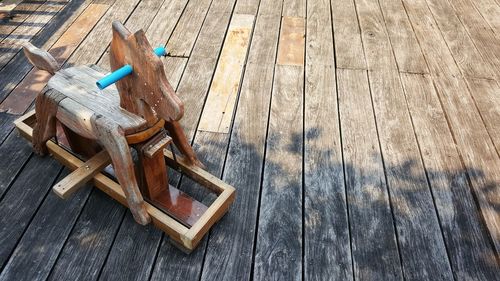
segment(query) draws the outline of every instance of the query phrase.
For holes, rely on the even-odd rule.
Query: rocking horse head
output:
[[[178,97],[166,78],[161,60],[156,56],[143,31],[140,30],[133,34],[128,31],[120,22],[116,21],[112,24],[113,30],[113,35],[110,52],[110,63],[112,70],[118,69],[125,65],[130,65],[133,69],[132,73],[117,81],[116,84],[120,97],[120,103],[121,107],[130,112],[141,116],[151,125],[157,122],[159,117],[167,121],[175,121],[180,119],[183,114],[183,104]]]

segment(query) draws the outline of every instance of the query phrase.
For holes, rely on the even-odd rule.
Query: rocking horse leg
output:
[[[34,150],[37,154],[44,155],[48,152],[46,145],[47,141],[56,135],[56,116],[58,107],[58,103],[65,97],[55,91],[51,91],[49,90],[38,95],[36,99],[35,106],[36,116],[37,122],[33,130],[33,146]]]
[[[130,148],[122,131],[120,128],[106,122],[102,117],[98,116],[97,118],[93,118],[93,123],[94,129],[97,133],[97,138],[107,151],[111,157],[115,174],[120,184],[127,199],[127,204],[133,215],[135,220],[140,224],[145,225],[149,223],[151,219],[145,207],[143,198],[139,190],[135,174],[134,165],[131,155]]]
[[[174,143],[181,153],[188,160],[189,164],[204,168],[204,166],[198,159],[187,139],[181,126],[177,121],[166,121],[164,128],[168,131],[170,136],[171,136]]]

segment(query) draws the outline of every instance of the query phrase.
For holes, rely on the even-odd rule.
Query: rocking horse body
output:
[[[134,72],[116,83],[117,90],[113,87],[101,91],[95,86],[95,82],[104,76],[103,71],[95,66],[78,66],[60,70],[49,55],[38,49],[25,48],[25,52],[32,63],[40,69],[44,69],[54,74],[48,83],[48,90],[38,96],[35,105],[37,123],[33,130],[33,145],[36,152],[44,155],[47,151],[45,143],[56,135],[57,120],[62,124],[72,149],[83,154],[95,154],[99,148],[93,150],[88,147],[94,147],[94,141],[107,151],[111,159],[116,177],[125,194],[128,206],[137,222],[143,225],[149,223],[151,219],[146,209],[141,191],[151,197],[161,188],[168,186],[166,170],[162,147],[147,157],[139,152],[143,170],[139,175],[144,175],[144,179],[137,179],[130,145],[135,145],[140,149],[145,148],[143,143],[159,132],[163,125],[169,133],[179,150],[192,165],[200,165],[180,126],[177,121],[183,116],[183,105],[168,82],[164,72],[162,62],[152,51],[143,31],[132,34],[120,22],[113,22],[113,36],[110,52],[112,70],[127,64],[133,66]],[[82,147],[81,143],[87,143],[87,147]]]

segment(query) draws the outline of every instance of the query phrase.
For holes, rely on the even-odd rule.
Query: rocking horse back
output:
[[[128,111],[143,117],[147,122],[149,126],[153,125],[161,118],[167,121],[174,120],[179,120],[183,114],[183,105],[166,78],[161,60],[153,53],[153,49],[150,45],[143,31],[139,30],[135,34],[131,34],[120,22],[116,21],[113,24],[113,38],[111,43],[110,56],[110,63],[113,71],[127,64],[133,66],[133,73],[120,80],[116,83],[120,96],[120,103],[121,107]]]

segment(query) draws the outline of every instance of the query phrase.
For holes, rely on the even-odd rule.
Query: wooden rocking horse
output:
[[[35,110],[17,120],[15,125],[23,135],[32,141],[35,152],[43,155],[49,152],[57,159],[74,171],[53,187],[58,196],[65,198],[92,179],[95,185],[128,207],[138,223],[145,225],[152,221],[156,226],[165,231],[178,246],[187,251],[194,249],[204,235],[227,211],[234,198],[235,189],[203,170],[178,121],[183,115],[183,105],[166,78],[161,60],[156,56],[163,54],[162,48],[153,51],[142,30],[132,34],[119,22],[114,22],[110,54],[110,64],[114,72],[107,76],[104,71],[96,66],[78,66],[62,69],[50,54],[29,44],[24,45],[24,51],[31,64],[52,74],[45,91],[36,98]],[[217,199],[208,207],[168,184],[168,170],[167,165],[181,172],[218,195]],[[164,149],[173,142],[183,156],[176,156],[175,152]],[[114,176],[101,171],[110,163],[113,168]],[[105,87],[115,81],[116,87]],[[137,159],[134,164],[133,150]]]

